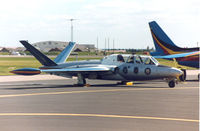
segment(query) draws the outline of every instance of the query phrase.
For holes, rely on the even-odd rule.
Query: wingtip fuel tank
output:
[[[11,73],[19,75],[37,75],[41,73],[42,72],[38,69],[34,68],[20,68],[22,69],[17,69],[9,72]]]

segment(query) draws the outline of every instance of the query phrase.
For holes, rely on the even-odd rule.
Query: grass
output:
[[[8,71],[10,71],[21,68],[29,67],[33,68],[37,68],[43,66],[33,57],[0,57],[0,75],[14,75]],[[78,58],[78,60],[83,60],[96,59],[100,59],[100,57],[96,57],[90,58],[84,57],[86,58]],[[69,58],[68,61],[74,61],[77,59],[75,58]],[[54,59],[54,57],[51,57],[51,59]]]
[[[9,73],[9,71],[14,70],[20,68],[30,67],[37,68],[42,65],[34,58],[30,57],[1,57],[0,60],[0,75],[11,75],[13,74]]]
[[[9,55],[11,53],[7,52],[0,52],[0,55]]]
[[[33,57],[0,57],[0,75],[12,75],[14,74],[8,72],[10,71],[21,68],[29,67],[33,68],[37,68],[41,66],[43,66]],[[162,59],[158,59],[158,60],[161,64],[174,67],[175,65],[173,61],[164,60]],[[97,59],[101,59],[101,57],[91,57],[93,58],[85,57],[79,57],[78,60],[82,60]],[[74,61],[77,59],[75,58],[71,58],[71,57],[67,60],[70,61]],[[183,67],[186,69],[192,69],[194,68],[187,67]],[[51,57],[51,59],[54,59],[54,57]]]

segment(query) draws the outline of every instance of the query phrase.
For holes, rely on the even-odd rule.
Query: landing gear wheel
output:
[[[175,86],[175,82],[176,81],[172,80],[168,83],[168,85],[170,88],[174,88]]]
[[[180,69],[184,72],[183,73],[180,77],[179,75],[179,79],[182,81],[185,81],[186,79],[186,70],[184,69]]]
[[[78,78],[77,85],[80,86],[85,86],[86,85],[86,81],[83,75],[79,73],[77,74]]]

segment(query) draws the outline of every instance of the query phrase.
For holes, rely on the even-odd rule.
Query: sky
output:
[[[150,47],[150,48],[154,47],[148,24],[151,21],[156,21],[168,35],[175,44],[182,47],[193,47],[197,46],[197,42],[200,46],[200,0],[5,0],[0,0],[0,46],[11,47],[16,47],[21,46],[18,40],[27,40],[31,43],[50,40],[57,41],[71,41],[70,30],[70,23],[69,19],[77,19],[73,21],[74,29],[74,41],[81,44],[96,44],[97,38],[98,36],[98,48],[105,48],[105,39],[109,38],[110,48],[112,48],[113,39],[115,44],[115,48],[138,48],[138,49]]]

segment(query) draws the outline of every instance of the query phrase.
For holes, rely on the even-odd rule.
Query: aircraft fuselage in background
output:
[[[156,50],[155,52],[151,52],[150,54],[156,58],[163,58],[170,59],[175,58],[178,63],[178,64],[191,67],[198,68],[199,68],[199,58],[200,52],[199,47],[193,48],[182,48],[175,45],[174,43],[161,28],[155,21],[153,21],[149,23],[149,25],[153,40]]]

